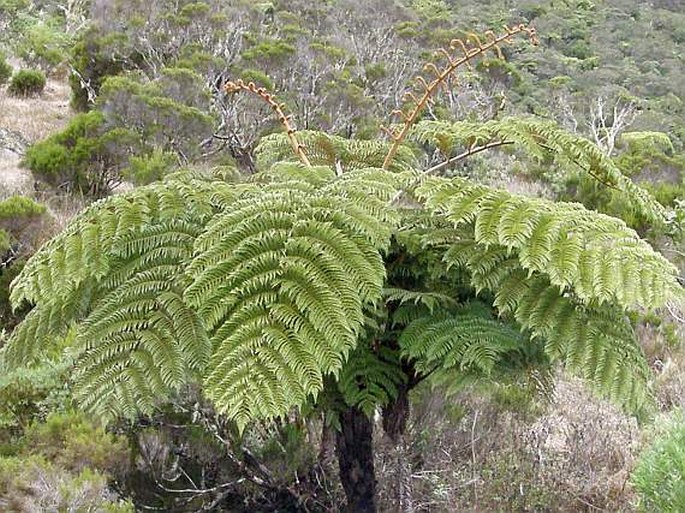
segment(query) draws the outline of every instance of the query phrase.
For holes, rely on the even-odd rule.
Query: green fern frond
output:
[[[488,376],[503,357],[523,344],[524,339],[519,332],[501,322],[484,316],[480,313],[464,309],[451,314],[444,312],[422,317],[409,324],[400,335],[399,342],[404,357],[415,360],[418,370],[424,373],[429,373],[437,370],[456,370],[463,373],[474,372]]]
[[[387,404],[398,395],[398,386],[406,381],[406,376],[401,372],[401,368],[398,351],[394,351],[387,347],[381,346],[375,351],[367,344],[360,344],[351,354],[339,376],[338,387],[348,405],[357,407],[370,416],[374,413],[377,407]]]
[[[471,273],[471,281],[476,289],[494,294],[493,304],[501,315],[510,317],[534,339],[544,344],[544,351],[552,361],[564,361],[570,371],[585,378],[593,387],[607,396],[636,410],[647,400],[648,394],[649,369],[629,322],[617,309],[606,305],[601,307],[582,305],[572,292],[563,292],[540,273],[532,273],[521,266],[517,257],[501,247],[486,249],[473,242],[462,242],[447,249],[444,259],[452,261],[452,255],[458,255],[461,259],[453,265],[461,265]]]
[[[314,165],[326,166],[332,169],[338,169],[342,173],[355,169],[372,168],[382,168],[384,160],[390,146],[387,142],[367,140],[350,139],[315,131],[298,131],[297,135],[300,141],[304,146],[310,162]],[[262,138],[255,152],[259,167],[265,169],[277,162],[286,160],[293,161],[297,157],[293,155],[291,145],[286,134],[276,133]],[[408,148],[402,147],[398,152],[389,169],[393,171],[405,171],[411,169],[415,162],[415,157]]]
[[[383,291],[383,297],[386,302],[395,302],[400,305],[408,303],[425,306],[431,314],[437,307],[446,308],[456,306],[455,300],[448,295],[436,292],[429,292],[415,291],[404,289],[393,287],[395,288],[385,288]]]
[[[669,298],[683,293],[677,281],[677,270],[620,220],[588,210],[577,204],[553,203],[545,200],[520,196],[474,184],[462,178],[447,179],[431,178],[417,190],[417,194],[434,214],[443,216],[454,226],[463,226],[472,234],[464,243],[480,246],[474,256],[481,266],[498,267],[506,255],[515,255],[519,265],[529,273],[537,272],[546,275],[552,284],[562,290],[571,289],[578,298],[587,303],[614,302],[626,308],[642,307],[655,308],[664,304]],[[463,264],[468,258],[461,245],[449,254],[455,264]]]
[[[636,184],[622,173],[611,159],[589,140],[578,135],[568,132],[549,120],[532,117],[522,118],[506,117],[482,123],[469,122],[423,121],[414,126],[410,134],[411,139],[436,147],[448,158],[458,151],[467,151],[492,145],[501,146],[510,145],[537,161],[545,162],[554,162],[564,169],[585,173],[602,184],[619,189],[641,214],[651,221],[661,225],[668,221],[668,215],[664,207],[646,190]]]
[[[201,319],[181,300],[187,281],[183,272],[192,255],[193,245],[203,226],[218,209],[220,194],[224,201],[230,197],[227,183],[209,181],[191,173],[177,176],[164,183],[141,188],[127,195],[116,196],[94,204],[30,260],[15,282],[12,297],[15,305],[28,301],[37,304],[24,322],[13,332],[3,352],[3,364],[13,366],[25,364],[59,341],[73,323],[77,324],[74,350],[81,356],[75,361],[74,385],[76,397],[87,407],[102,416],[147,411],[202,370],[207,362],[211,348]]]
[[[185,300],[199,312],[212,336],[214,351],[205,381],[205,392],[219,408],[242,426],[252,418],[282,415],[322,389],[322,375],[339,371],[347,355],[354,347],[365,320],[364,305],[380,299],[385,271],[379,251],[388,246],[393,224],[385,225],[374,213],[379,200],[370,195],[362,202],[341,192],[337,195],[332,193],[335,187],[323,187],[318,191],[312,186],[303,187],[303,181],[297,180],[293,189],[290,180],[233,203],[231,210],[215,217],[195,243],[195,257],[187,269],[192,282],[185,291]]]

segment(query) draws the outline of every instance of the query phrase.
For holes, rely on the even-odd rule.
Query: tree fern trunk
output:
[[[366,416],[362,411],[355,407],[349,407],[340,414],[341,429],[336,433],[336,452],[338,457],[340,477],[347,499],[347,513],[376,513],[376,482],[374,464],[373,439],[373,421]]]
[[[393,454],[396,466],[397,500],[398,512],[405,513],[415,513],[411,478],[412,470],[409,455],[408,444],[405,432],[410,411],[409,392],[414,383],[409,383],[398,386],[398,394],[394,401],[384,407],[382,420],[385,434],[393,441]]]

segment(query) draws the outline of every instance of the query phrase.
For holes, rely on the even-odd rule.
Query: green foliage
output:
[[[9,234],[5,230],[1,229],[0,230],[0,254],[2,254],[6,252],[11,246],[11,239]]]
[[[11,293],[14,304],[27,300],[37,305],[13,334],[4,351],[5,364],[17,365],[31,360],[73,321],[78,321],[74,380],[76,396],[84,406],[106,417],[150,410],[188,381],[202,378],[205,396],[241,427],[254,418],[276,417],[318,395],[325,375],[338,373],[346,383],[364,384],[365,393],[355,396],[351,386],[348,399],[366,407],[393,397],[393,388],[403,381],[393,353],[354,353],[362,329],[368,322],[365,310],[381,300],[385,271],[380,252],[386,251],[400,218],[388,205],[408,176],[376,169],[357,169],[338,175],[332,168],[277,164],[246,183],[230,184],[181,173],[165,181],[96,203],[29,261]],[[466,269],[475,288],[494,292],[494,306],[543,341],[546,355],[562,360],[612,396],[638,405],[645,397],[646,366],[629,327],[621,318],[621,309],[658,307],[679,291],[675,270],[621,222],[578,207],[513,195],[461,180],[432,178],[418,189],[418,197],[437,226],[420,236],[424,249],[446,264]],[[493,319],[445,318],[438,312],[411,325],[403,336],[403,352],[425,371],[442,360],[445,369],[486,371],[523,347],[520,336]],[[448,305],[439,295],[423,297],[397,291],[386,297],[391,302],[419,301],[418,305]],[[378,370],[363,375],[355,360]],[[464,344],[466,331],[483,335]],[[437,339],[424,338],[432,333],[450,333]]]
[[[4,54],[0,54],[0,86],[5,84],[13,74],[13,69],[11,65],[6,61]]]
[[[286,59],[295,54],[296,48],[292,45],[282,41],[272,40],[264,40],[252,46],[243,52],[242,57],[247,61],[255,61],[263,63],[270,63],[274,64]]]
[[[71,51],[72,64],[76,72],[71,74],[69,79],[72,92],[71,104],[78,111],[86,111],[91,108],[94,97],[99,91],[102,83],[107,77],[116,75],[126,69],[129,60],[125,58],[117,58],[119,46],[126,41],[126,37],[118,33],[102,34],[97,27],[91,27],[78,38]]]
[[[126,180],[138,185],[146,185],[164,178],[177,164],[176,156],[172,153],[154,149],[150,155],[136,156],[132,156],[129,160],[128,167],[122,171],[122,177]]]
[[[132,132],[137,135],[143,149],[148,153],[154,150],[176,153],[186,161],[197,156],[200,150],[199,145],[203,140],[212,135],[214,119],[206,113],[209,107],[209,98],[201,77],[194,72],[184,68],[167,68],[157,80],[152,81],[120,76],[107,78],[102,84],[100,101],[102,110],[108,125]]]
[[[554,123],[547,120],[533,117],[525,118],[501,118],[483,123],[461,122],[424,121],[417,124],[412,130],[410,137],[424,144],[430,144],[448,156],[456,155],[467,148],[478,148],[493,144],[504,146],[511,145],[528,157],[548,168],[557,166],[570,175],[578,175],[597,188],[615,188],[639,215],[657,225],[664,225],[668,218],[664,208],[646,191],[623,174],[617,165],[589,140],[564,130]]]
[[[641,307],[653,308],[681,292],[676,280],[677,270],[619,220],[588,211],[578,205],[553,203],[538,199],[523,197],[473,184],[464,179],[456,178],[450,181],[430,178],[418,191],[434,216],[444,217],[448,224],[421,236],[424,246],[443,247],[445,264],[466,268],[477,291],[489,291],[494,294],[493,304],[503,315],[511,315],[520,326],[531,331],[533,337],[545,341],[545,352],[552,358],[565,360],[570,368],[612,397],[625,400],[635,408],[642,404],[646,396],[645,384],[648,370],[630,325],[618,309],[600,305],[609,303],[627,309]]]
[[[667,513],[675,513],[681,511],[685,508],[685,425],[681,416],[677,415],[657,432],[657,436],[652,444],[641,454],[632,476],[632,482],[638,494],[640,501],[639,506],[641,511],[649,512],[656,511]]]
[[[97,426],[86,420],[84,415],[72,412],[52,413],[42,422],[34,422],[25,430],[21,443],[27,453],[39,455],[54,464],[71,472],[78,473],[88,468],[110,473],[125,465],[127,454],[127,444],[125,439],[106,432],[101,426]]]
[[[349,358],[342,370],[338,382],[338,388],[342,394],[346,404],[350,406],[356,406],[371,417],[379,405],[386,405],[398,396],[398,387],[406,381],[406,376],[397,370],[400,365],[400,353],[382,345],[375,350],[364,344],[359,344]]]
[[[302,131],[298,133],[298,138],[307,149],[307,156],[313,164],[336,167],[340,174],[351,170],[372,167],[380,168],[390,145],[386,142],[349,139],[316,131]],[[283,160],[288,161],[296,161],[286,135],[281,133],[273,133],[262,138],[256,152],[258,165],[265,168]],[[398,153],[390,168],[394,171],[402,171],[410,169],[417,162],[414,155],[408,148],[402,147]]]
[[[99,111],[76,115],[64,130],[30,147],[25,154],[24,163],[38,178],[55,187],[64,187],[98,195],[108,190],[108,182],[114,178],[112,174],[119,166],[116,151],[112,152],[112,136],[117,135],[121,140],[120,144],[125,145],[130,138],[128,133],[106,131],[104,127],[105,118]]]
[[[417,192],[434,213],[445,217],[455,228],[454,238],[460,237],[458,227],[464,226],[472,240],[461,241],[452,251],[455,264],[466,263],[468,254],[459,252],[474,243],[490,254],[489,261],[472,262],[482,268],[515,255],[516,264],[530,274],[538,273],[547,277],[551,284],[561,290],[572,289],[575,296],[586,304],[615,303],[625,308],[640,306],[652,308],[662,305],[672,293],[679,293],[680,288],[676,283],[677,270],[620,220],[596,214],[576,204],[555,203],[545,200],[514,195],[508,192],[474,184],[463,178],[455,178],[450,181],[428,178]],[[487,279],[495,281],[499,276],[493,275]],[[497,302],[497,306],[506,306],[506,302]],[[502,274],[511,271],[500,267]]]
[[[14,96],[25,97],[41,94],[45,88],[46,80],[44,73],[42,71],[36,70],[24,69],[15,73],[10,80],[8,87],[8,93]]]
[[[15,250],[21,251],[31,248],[40,241],[43,226],[48,219],[46,206],[23,196],[12,196],[0,203],[0,232],[4,233],[3,237],[4,242],[0,247],[5,246],[3,252],[12,246],[16,246]],[[0,256],[0,262],[4,260]]]
[[[75,116],[64,130],[30,147],[25,156],[25,164],[41,179],[53,186],[79,190],[83,193],[98,197],[104,196],[125,177],[139,185],[160,179],[174,168],[179,160],[185,161],[198,155],[200,142],[212,134],[213,119],[205,113],[209,99],[199,76],[188,69],[167,68],[155,82],[129,77],[111,77],[104,81],[99,105],[100,109]]]
[[[51,411],[59,411],[69,406],[70,402],[68,382],[68,374],[71,363],[69,356],[56,360],[52,357],[46,357],[41,364],[28,368],[17,368],[3,374],[0,380],[0,426],[4,444],[3,453],[15,454],[19,447],[16,438],[17,434],[21,434],[24,428],[37,419],[43,418]]]
[[[489,376],[498,364],[507,359],[523,344],[524,338],[520,332],[491,318],[486,314],[467,307],[453,312],[442,310],[438,313],[426,315],[411,322],[403,331],[399,339],[399,344],[405,356],[418,362],[418,370],[423,373],[439,371],[443,374],[454,374],[455,367],[459,373]]]
[[[57,20],[48,19],[31,25],[23,34],[17,49],[17,54],[26,62],[30,65],[39,68],[45,72],[49,72],[65,61],[67,55],[66,52],[69,42],[69,37],[59,25]]]
[[[0,202],[0,226],[9,230],[15,230],[18,224],[21,224],[22,220],[44,214],[47,211],[45,206],[25,196],[13,196]]]

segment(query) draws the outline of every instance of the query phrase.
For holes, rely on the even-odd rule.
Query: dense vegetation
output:
[[[682,232],[685,213],[684,15],[677,1],[648,6],[626,0],[508,3],[428,0],[401,2],[184,2],[0,0],[4,52],[37,72],[16,71],[2,60],[0,70],[10,81],[6,91],[29,102],[45,88],[44,76],[70,81],[75,114],[65,127],[27,149],[22,160],[36,179],[36,199],[74,197],[93,203],[60,230],[46,205],[17,195],[0,202],[0,448],[0,506],[19,511],[79,508],[118,512],[152,508],[168,511],[338,511],[440,511],[458,507],[487,511],[680,510],[685,500],[678,486],[683,466],[681,417],[675,414],[665,430],[651,428],[652,419],[679,407],[682,324]],[[573,427],[562,436],[577,460],[550,449],[551,433],[571,417],[574,400],[593,441],[572,440]],[[623,440],[637,418],[645,430],[647,448],[631,478],[637,436]],[[589,474],[605,473],[604,487],[582,488]],[[575,374],[592,390],[572,393]]]

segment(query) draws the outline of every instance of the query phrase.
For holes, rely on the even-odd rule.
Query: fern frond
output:
[[[451,314],[444,312],[420,318],[409,324],[400,335],[399,341],[403,357],[415,360],[419,372],[430,373],[438,369],[442,371],[453,370],[489,375],[502,358],[522,345],[524,339],[519,332],[503,323],[474,312],[465,309]]]
[[[552,361],[563,361],[572,372],[583,377],[595,388],[607,396],[636,410],[644,403],[648,395],[649,369],[628,320],[614,307],[607,305],[600,307],[583,305],[571,291],[564,292],[554,285],[542,274],[524,269],[515,254],[502,247],[492,246],[486,249],[476,243],[461,239],[444,250],[444,259],[469,271],[472,284],[477,290],[490,292],[494,297],[493,304],[502,316],[510,317],[535,340],[543,343],[545,353]]]
[[[301,180],[291,189],[289,180],[256,195],[234,202],[231,211],[215,217],[195,243],[195,257],[187,269],[192,281],[185,293],[185,300],[198,310],[212,336],[214,351],[205,381],[205,392],[221,410],[243,427],[251,418],[280,416],[322,390],[324,374],[338,372],[356,342],[364,321],[364,305],[380,299],[385,271],[379,251],[388,245],[392,223],[379,230],[379,220],[373,213],[379,198],[367,197],[366,204],[343,194],[332,194],[333,187],[303,189]]]
[[[668,215],[664,207],[646,190],[636,184],[622,173],[611,159],[591,141],[581,136],[568,132],[549,120],[532,117],[506,117],[482,123],[469,122],[423,121],[416,124],[408,135],[410,139],[436,147],[447,157],[446,161],[424,172],[424,174],[434,173],[458,159],[471,154],[479,149],[498,146],[511,145],[519,151],[538,161],[554,162],[564,169],[585,173],[602,184],[619,190],[635,207],[646,218],[658,224],[667,223]],[[448,157],[463,149],[468,150],[456,157]]]
[[[348,405],[357,407],[370,416],[374,413],[377,407],[387,404],[398,395],[398,386],[407,381],[406,376],[402,373],[398,351],[394,351],[387,347],[381,346],[374,352],[368,344],[360,344],[351,354],[339,376],[338,387]]]
[[[65,298],[73,294],[83,283],[96,283],[110,272],[109,258],[123,237],[143,226],[169,219],[181,219],[200,224],[204,224],[218,207],[241,193],[241,189],[222,182],[202,180],[198,177],[178,175],[166,182],[137,189],[126,195],[114,196],[94,203],[74,219],[66,229],[43,246],[29,261],[12,285],[11,301],[15,309],[25,301],[34,304],[52,300],[56,297]]]
[[[525,197],[475,184],[461,178],[450,179],[432,178],[417,190],[418,195],[434,214],[443,216],[454,226],[464,226],[471,234],[464,243],[479,246],[474,256],[481,265],[495,269],[506,255],[515,255],[520,266],[530,274],[535,272],[545,275],[560,291],[570,290],[586,304],[599,304],[613,302],[626,308],[642,307],[653,308],[661,306],[671,297],[683,294],[677,280],[677,270],[620,220],[588,210],[578,204],[554,203],[545,200]],[[449,254],[456,265],[462,265],[467,257],[461,246]],[[493,252],[491,257],[484,256],[488,251]]]
[[[390,146],[387,142],[369,140],[347,139],[342,137],[314,131],[302,131],[297,133],[302,145],[306,148],[309,159],[313,165],[327,166],[333,169],[338,169],[340,174],[354,169],[373,168],[381,168]],[[280,161],[287,161],[293,158],[289,140],[285,134],[276,133],[265,136],[261,139],[255,151],[257,158],[258,165],[265,169]],[[391,165],[387,168],[392,171],[405,171],[411,169],[416,160],[412,152],[407,147],[400,147]]]
[[[31,301],[37,306],[12,334],[4,350],[3,364],[13,366],[25,364],[59,341],[70,327],[76,323],[74,350],[79,354],[74,375],[75,394],[84,406],[103,416],[149,410],[205,367],[211,348],[201,319],[181,300],[187,281],[183,272],[192,255],[194,242],[205,224],[220,208],[221,202],[239,194],[239,186],[234,192],[225,182],[212,182],[190,174],[178,175],[163,183],[146,187],[96,203],[75,219],[70,226],[29,261],[15,283],[12,293],[14,302]]]

